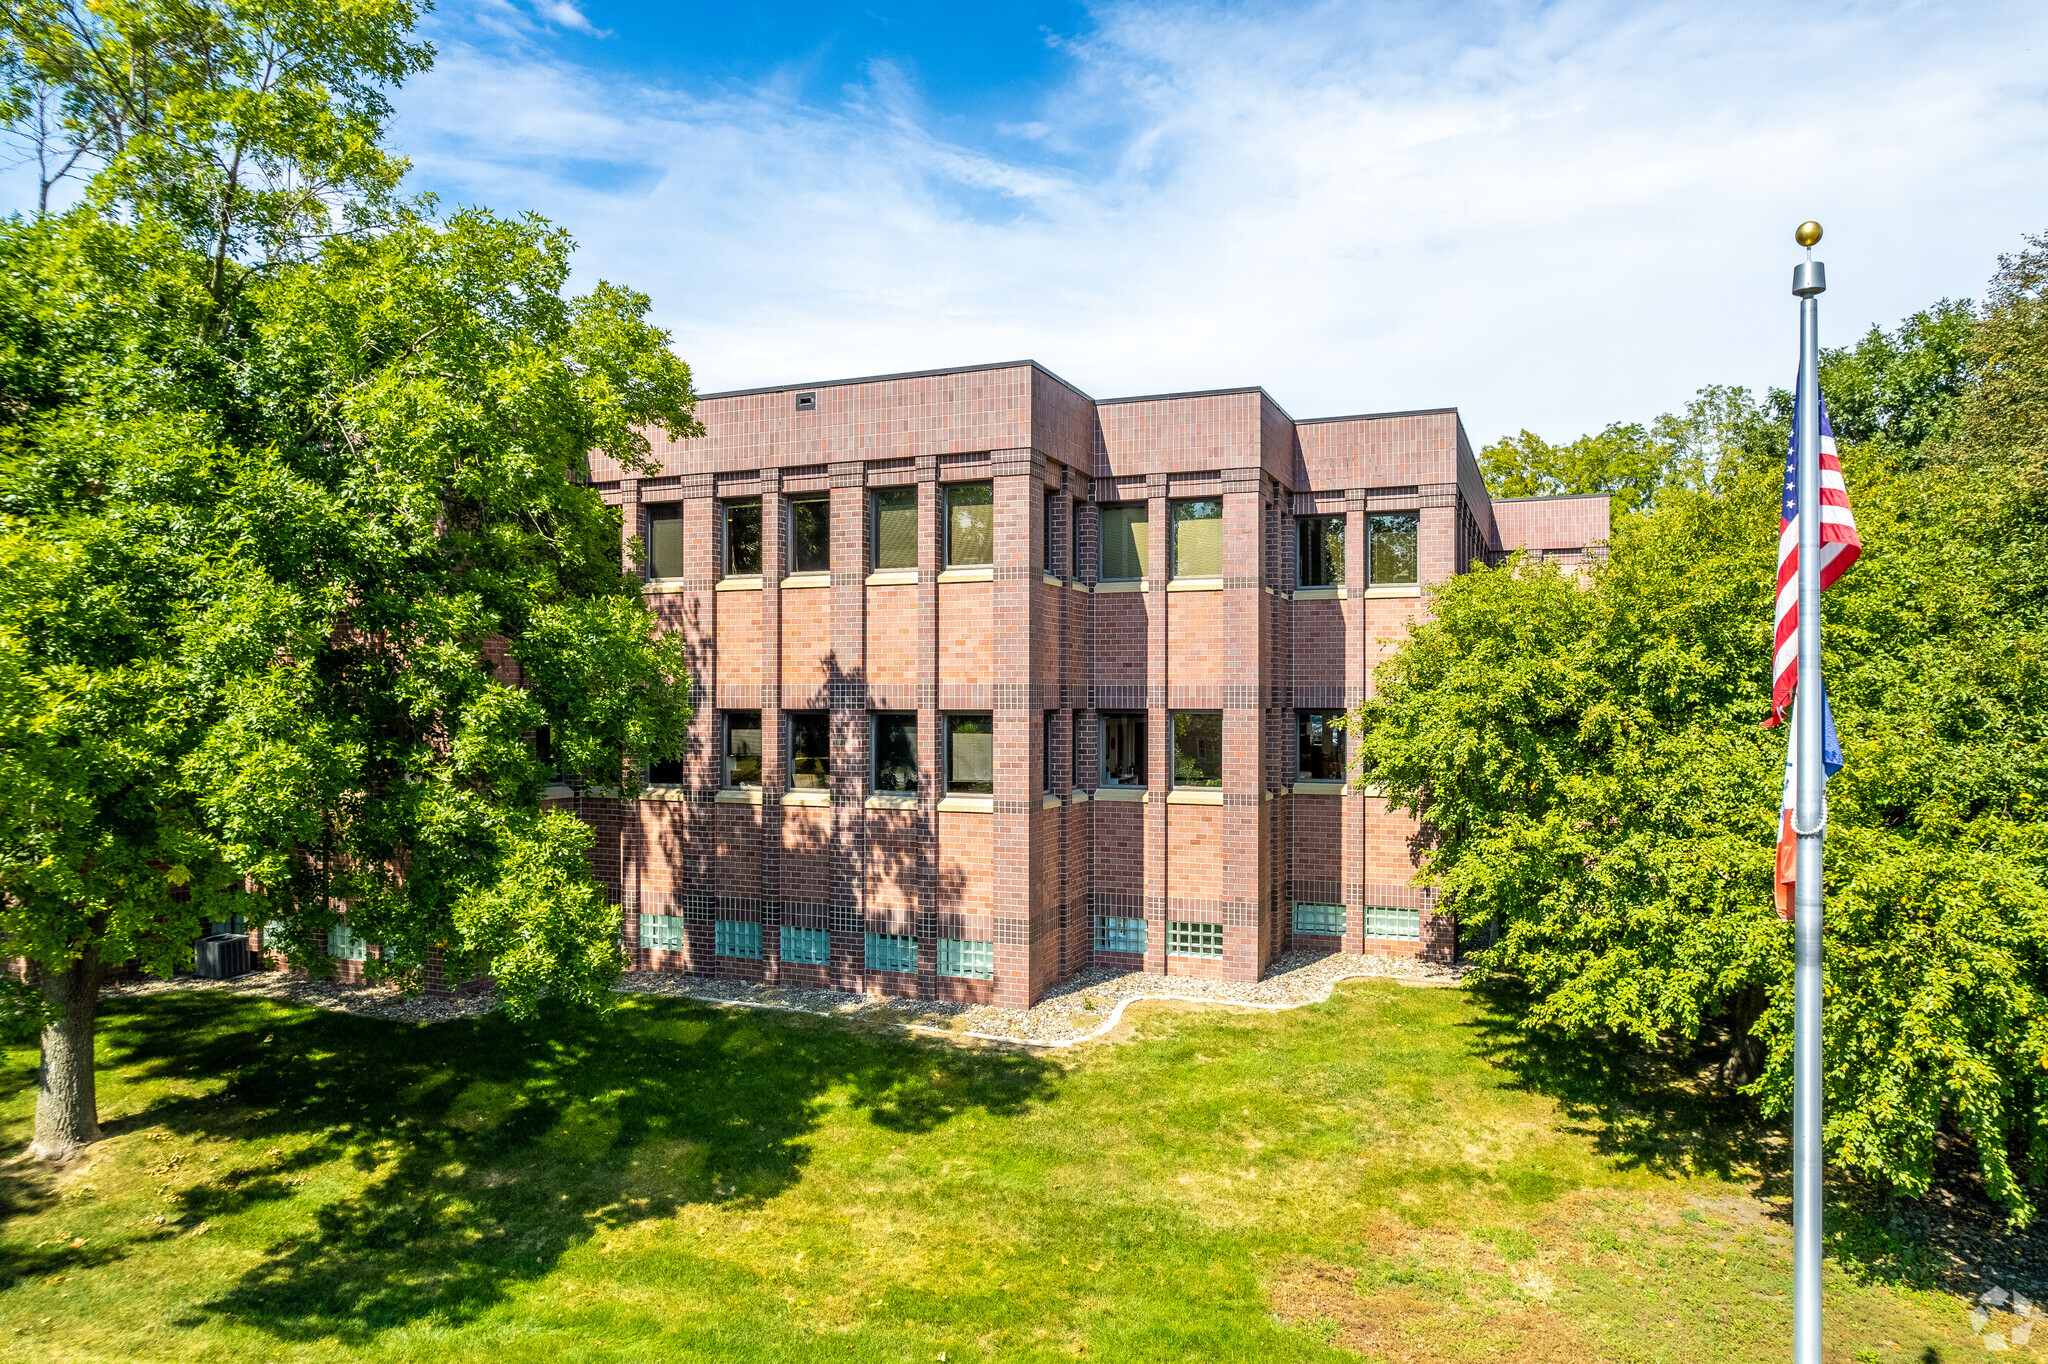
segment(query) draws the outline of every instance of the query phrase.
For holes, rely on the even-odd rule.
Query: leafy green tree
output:
[[[378,948],[367,971],[414,986],[437,954],[452,978],[487,970],[515,1012],[547,993],[590,1002],[618,976],[618,917],[590,875],[588,827],[539,806],[545,771],[529,736],[545,727],[556,771],[630,793],[648,761],[680,750],[689,684],[679,644],[658,634],[621,562],[621,523],[587,482],[593,450],[648,468],[647,428],[695,434],[689,371],[645,318],[646,298],[608,284],[565,299],[570,241],[538,219],[464,212],[442,222],[388,195],[397,163],[375,146],[384,107],[373,89],[420,65],[408,6],[292,3],[265,6],[14,7],[10,71],[34,68],[102,163],[78,208],[0,227],[0,930],[29,975],[17,1012],[42,1026],[43,1063],[33,1151],[59,1157],[96,1137],[91,1022],[103,968],[131,958],[160,973],[188,960],[201,924],[237,913],[264,924],[301,967],[328,970],[319,935],[341,922]],[[113,133],[92,113],[108,63],[47,57],[77,33],[165,74]]]
[[[1436,838],[1425,868],[1471,930],[1501,934],[1480,959],[1527,981],[1540,1024],[1657,1039],[1727,1035],[1726,1073],[1774,1113],[1790,1107],[1791,933],[1771,911],[1770,881],[1785,737],[1765,729],[1776,519],[1784,429],[1732,442],[1709,487],[1666,486],[1648,514],[1618,524],[1610,559],[1581,580],[1523,562],[1458,577],[1435,592],[1431,617],[1377,673],[1377,697],[1354,718],[1366,777],[1426,819]],[[1973,1142],[1988,1190],[2027,1218],[2048,1169],[2048,643],[2043,627],[2041,417],[2048,408],[2048,252],[2040,245],[2007,263],[1969,347],[1975,382],[1945,417],[1907,405],[1890,408],[1877,430],[1920,433],[1918,450],[1878,437],[1843,454],[1866,551],[1826,600],[1826,676],[1849,765],[1829,787],[1826,1134],[1831,1160],[1910,1195],[1928,1188],[1939,1131]],[[1962,434],[1950,445],[1931,437],[1947,423]]]

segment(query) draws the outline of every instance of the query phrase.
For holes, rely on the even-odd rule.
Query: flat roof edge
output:
[[[1446,415],[1456,415],[1460,411],[1455,405],[1425,409],[1419,409],[1298,419],[1296,425],[1324,424],[1337,422],[1393,419],[1397,418]]]
[[[1089,395],[1035,360],[1016,360],[816,381],[770,385],[698,394],[697,402],[796,391],[841,387],[1017,368],[1032,368],[1084,398]]]
[[[1493,497],[1489,498],[1495,505],[1523,503],[1531,503],[1570,500],[1588,500],[1596,498],[1606,499],[1611,498],[1613,494],[1605,492],[1585,494],[1559,494],[1514,498]]]

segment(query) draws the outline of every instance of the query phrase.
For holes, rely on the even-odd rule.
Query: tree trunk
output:
[[[40,970],[37,984],[54,1017],[42,1033],[38,1094],[33,1140],[28,1153],[33,1159],[66,1160],[101,1137],[97,1121],[95,1077],[95,1018],[102,966],[96,946],[88,948],[84,957],[61,972]]]

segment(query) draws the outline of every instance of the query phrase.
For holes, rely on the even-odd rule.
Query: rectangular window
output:
[[[1042,789],[1045,794],[1053,794],[1056,789],[1054,778],[1054,741],[1056,729],[1057,712],[1048,710],[1044,713],[1042,729],[1042,770],[1043,784]]]
[[[762,572],[761,502],[757,499],[723,503],[724,573],[728,576],[760,576]]]
[[[1148,939],[1147,921],[1141,917],[1115,917],[1097,915],[1094,922],[1094,945],[1096,950],[1140,954],[1146,951]]]
[[[1067,550],[1068,578],[1072,581],[1079,581],[1081,576],[1080,536],[1082,503],[1076,499],[1067,502],[1068,520]]]
[[[780,958],[783,962],[793,964],[828,965],[830,957],[830,933],[827,929],[797,928],[783,926],[780,930]]]
[[[918,788],[917,717],[913,714],[878,714],[873,719],[874,789],[880,792],[915,792]]]
[[[686,779],[684,760],[680,757],[654,760],[648,764],[647,780],[649,784],[670,786],[683,784]]]
[[[1217,711],[1190,711],[1173,713],[1173,742],[1172,763],[1175,785],[1183,787],[1219,787],[1222,783],[1222,713]]]
[[[865,962],[867,970],[914,973],[917,969],[917,943],[915,937],[869,933],[865,936]]]
[[[946,790],[951,793],[993,794],[994,737],[992,716],[948,716],[946,720]]]
[[[367,944],[363,938],[353,933],[343,924],[336,924],[328,930],[327,937],[329,957],[341,960],[364,961],[367,955]]]
[[[1172,503],[1172,574],[1183,577],[1215,577],[1222,575],[1223,545],[1223,505],[1220,499],[1201,499]]]
[[[819,494],[794,497],[788,501],[788,571],[794,573],[825,572],[830,570],[830,495]]]
[[[1345,778],[1344,734],[1340,725],[1345,712],[1334,710],[1297,710],[1299,741],[1298,780],[1337,781]]]
[[[946,563],[948,567],[989,565],[994,561],[993,483],[950,484],[944,489],[946,512]]]
[[[940,938],[937,942],[937,973],[941,976],[985,980],[993,979],[993,945],[991,941],[983,941]]]
[[[873,568],[877,570],[898,569],[914,569],[918,567],[918,489],[914,486],[876,490],[872,495],[873,545]]]
[[[830,765],[830,718],[828,712],[789,712],[788,716],[789,730],[789,786],[793,789],[823,790],[829,787]]]
[[[655,950],[682,950],[685,945],[684,919],[680,916],[659,915],[642,913],[639,917],[639,945],[642,949]]]
[[[1344,543],[1346,518],[1340,515],[1297,517],[1298,552],[1297,561],[1297,584],[1302,587],[1340,587],[1345,583]]]
[[[729,711],[724,713],[725,733],[723,783],[726,788],[750,787],[758,788],[762,781],[762,748],[761,715],[760,711]]]
[[[1297,902],[1293,910],[1293,933],[1302,934],[1341,937],[1345,930],[1347,914],[1344,905]]]
[[[555,749],[551,728],[547,726],[540,726],[533,733],[533,752],[544,781],[551,783],[562,781],[563,775]]]
[[[1193,957],[1222,957],[1224,949],[1223,924],[1168,920],[1168,952],[1170,956]]]
[[[1147,508],[1143,502],[1105,506],[1100,511],[1101,536],[1100,577],[1102,581],[1133,581],[1145,578],[1148,547]]]
[[[1373,514],[1368,518],[1369,578],[1371,585],[1418,583],[1419,549],[1419,512]]]
[[[1070,744],[1070,765],[1068,771],[1068,779],[1071,788],[1078,789],[1081,780],[1082,764],[1082,742],[1083,728],[1080,711],[1076,710],[1073,715],[1069,730]]]
[[[1101,784],[1109,786],[1145,787],[1148,779],[1145,750],[1146,715],[1142,712],[1103,712],[1101,716]]]
[[[758,959],[761,954],[760,923],[718,920],[714,926],[714,955]]]
[[[1419,940],[1419,910],[1379,906],[1366,906],[1362,913],[1363,936],[1370,938]]]
[[[650,579],[681,578],[685,572],[683,507],[677,503],[649,505],[646,510],[647,569]]]
[[[1043,573],[1057,577],[1058,571],[1055,549],[1057,540],[1056,529],[1056,513],[1059,501],[1057,494],[1048,489],[1043,496]]]

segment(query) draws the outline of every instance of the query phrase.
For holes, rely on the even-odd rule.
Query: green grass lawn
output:
[[[843,1022],[630,995],[606,1018],[555,1015],[525,1028],[495,1017],[427,1025],[390,1024],[213,991],[111,999],[102,1017],[100,1103],[108,1140],[57,1176],[13,1164],[0,1185],[0,1359],[422,1360],[813,1359],[1719,1360],[1787,1357],[1789,1263],[1786,1230],[1755,1195],[1757,1153],[1655,1077],[1517,1033],[1477,995],[1372,982],[1343,986],[1327,1004],[1279,1014],[1136,1006],[1125,1040],[1054,1057],[963,1047]],[[1957,1299],[1829,1267],[1835,1359],[1921,1361],[1978,1352]],[[33,1053],[11,1051],[0,1074],[0,1142],[25,1144],[33,1099]]]

